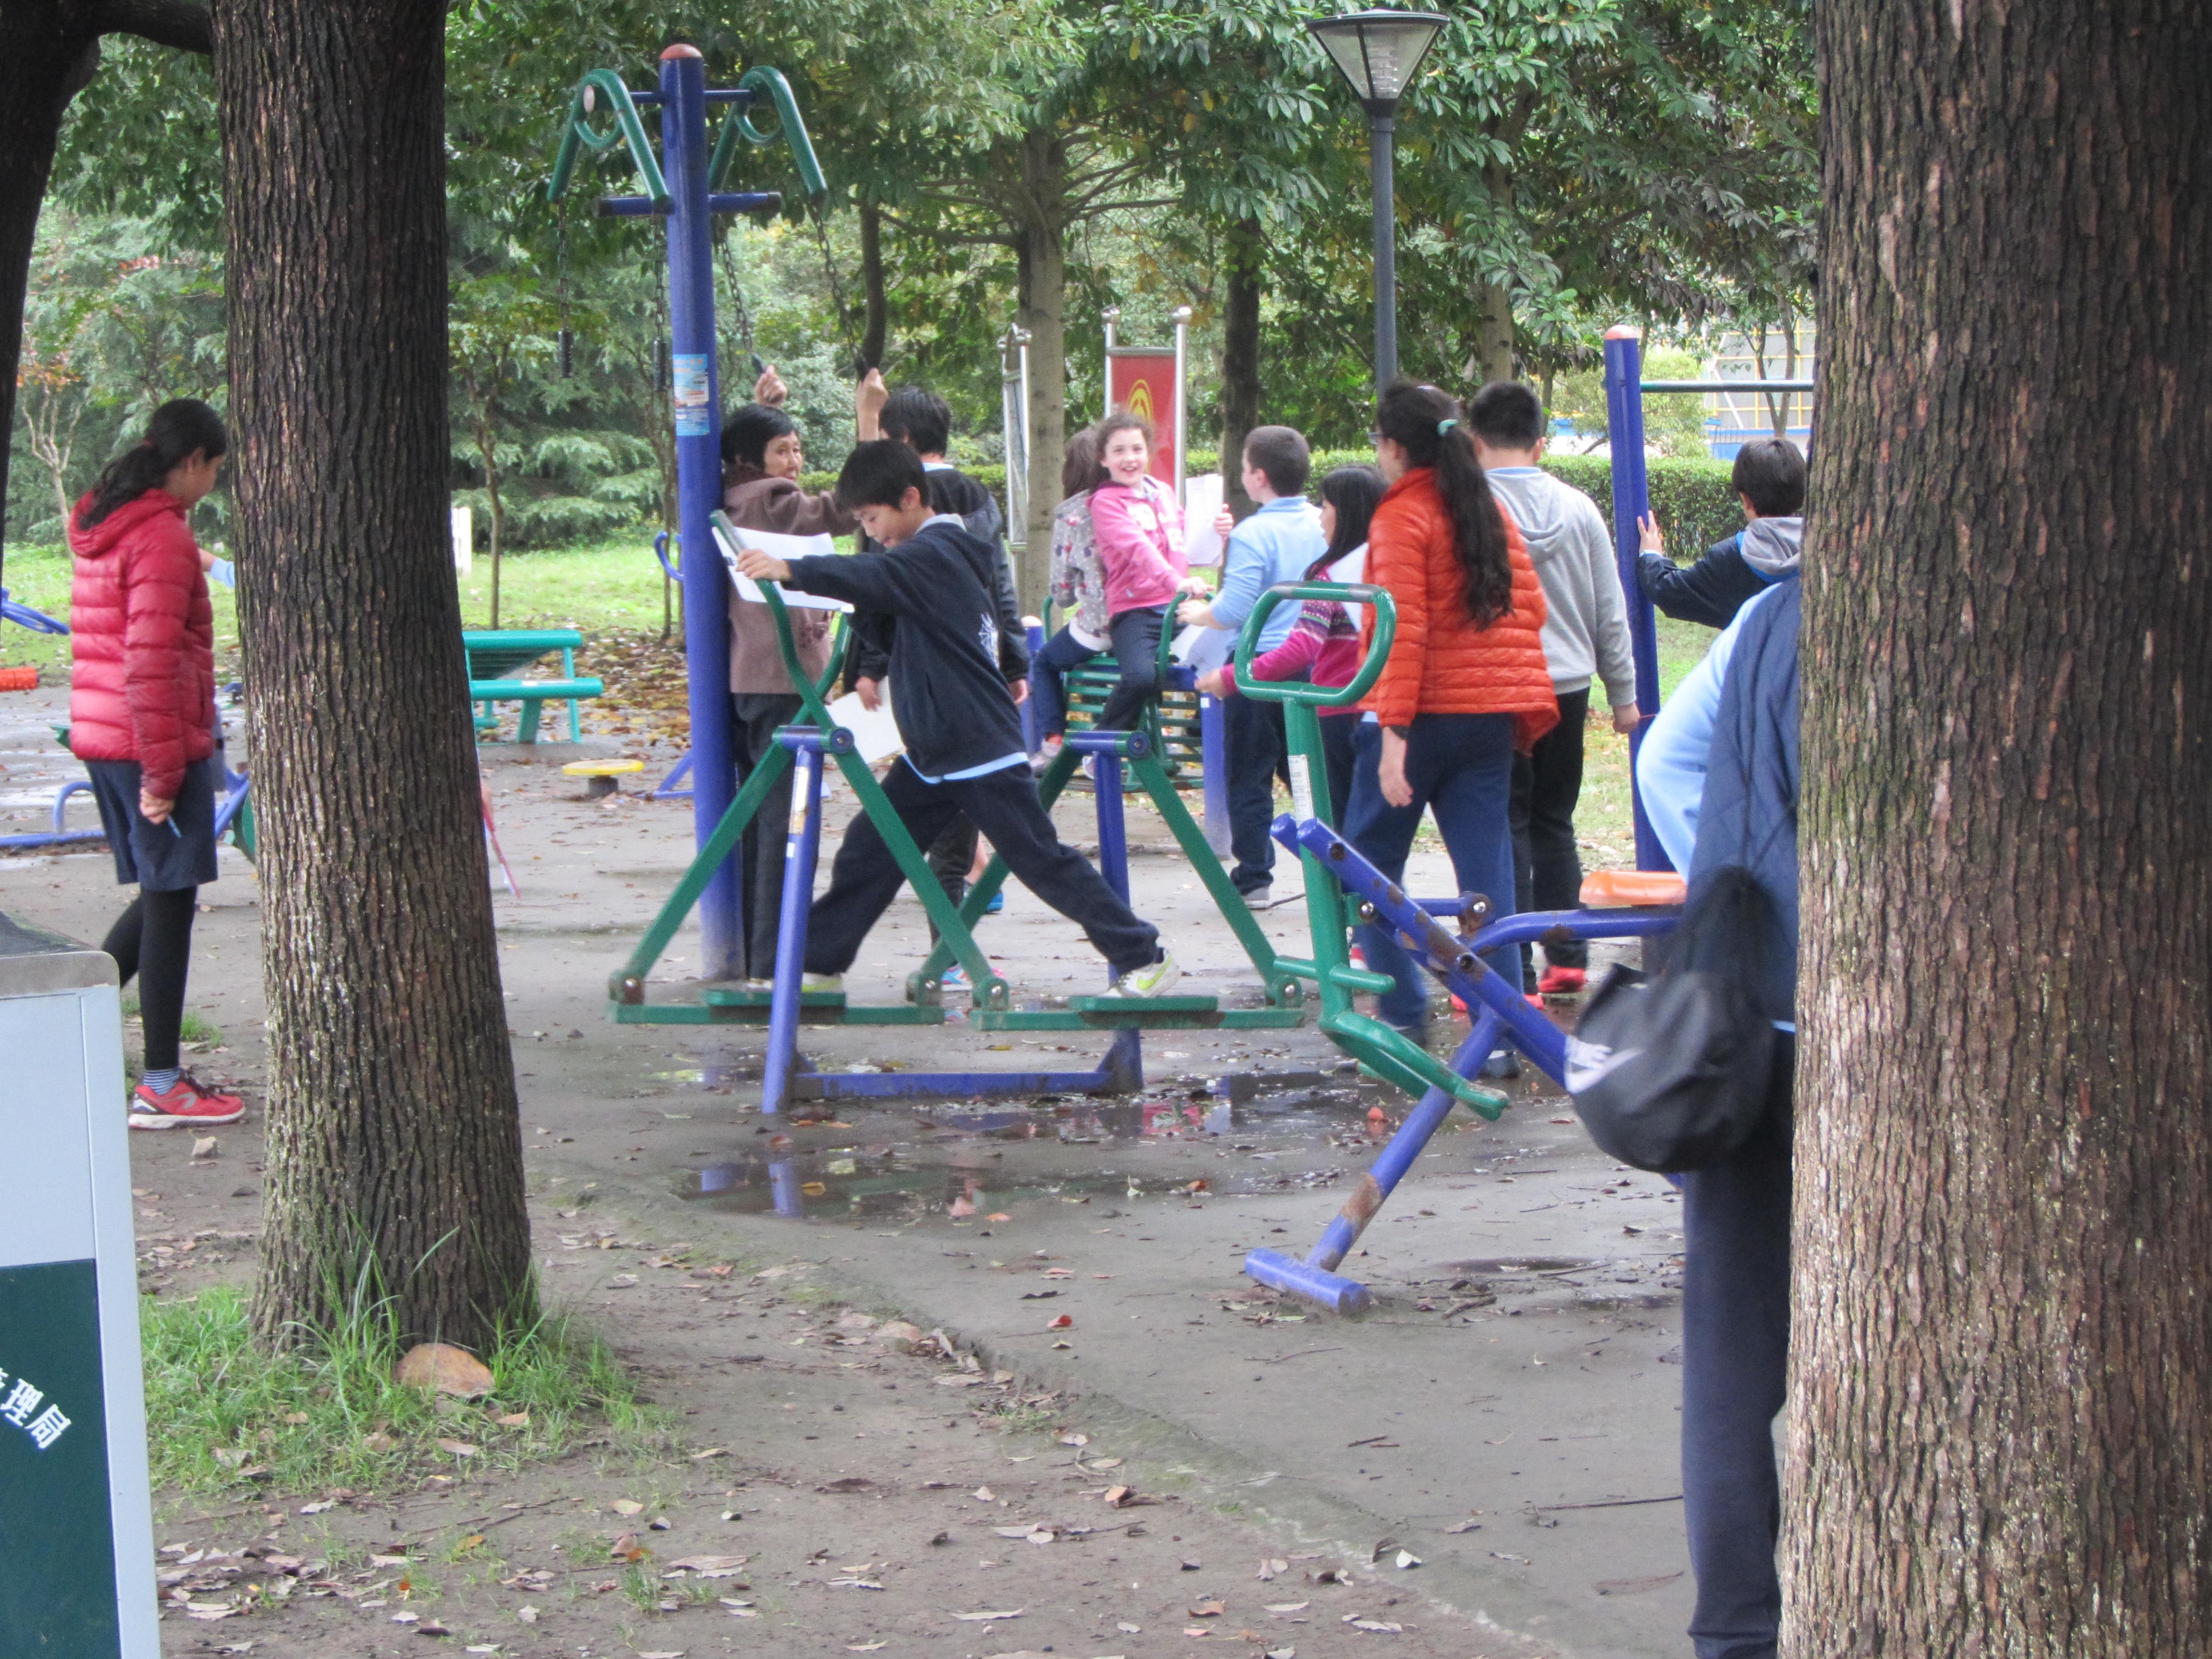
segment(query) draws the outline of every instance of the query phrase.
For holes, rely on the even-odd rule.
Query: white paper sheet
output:
[[[737,528],[738,546],[732,546],[718,526],[714,532],[721,558],[740,598],[761,604],[766,600],[758,585],[741,573],[737,563],[739,547],[762,551],[782,560],[836,555],[836,546],[830,536],[798,537]],[[844,601],[783,587],[781,591],[787,607],[825,610],[848,612],[852,607]]]
[[[1213,522],[1224,501],[1223,481],[1218,472],[1188,476],[1184,482],[1184,508],[1186,525],[1186,560],[1191,567],[1209,567],[1221,564],[1224,553],[1224,541],[1213,529]]]
[[[890,684],[882,684],[880,707],[872,712],[864,708],[858,693],[848,693],[826,705],[836,723],[853,732],[860,757],[870,764],[904,752],[905,745],[895,722]]]

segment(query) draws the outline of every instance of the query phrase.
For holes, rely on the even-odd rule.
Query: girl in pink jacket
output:
[[[1182,515],[1171,490],[1147,475],[1152,427],[1144,418],[1124,411],[1109,416],[1097,429],[1101,447],[1100,476],[1089,502],[1096,544],[1103,568],[1111,647],[1121,669],[1119,680],[1096,722],[1099,730],[1129,729],[1158,688],[1158,652],[1168,608],[1182,592],[1203,592],[1203,584],[1188,574]]]

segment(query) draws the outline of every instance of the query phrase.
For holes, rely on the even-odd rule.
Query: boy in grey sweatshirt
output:
[[[1539,469],[1545,444],[1544,411],[1534,390],[1516,381],[1496,381],[1481,387],[1468,406],[1471,434],[1493,495],[1522,532],[1549,607],[1541,638],[1560,712],[1559,721],[1528,757],[1516,757],[1510,810],[1519,911],[1577,908],[1582,876],[1574,824],[1582,778],[1592,678],[1602,679],[1615,732],[1626,735],[1636,727],[1635,679],[1625,602],[1609,528],[1589,497]],[[1547,966],[1540,980],[1535,972],[1533,947],[1522,947],[1524,990],[1567,994],[1583,989],[1587,979],[1588,947],[1579,940],[1545,946]]]

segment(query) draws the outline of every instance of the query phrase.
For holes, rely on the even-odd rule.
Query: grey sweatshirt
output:
[[[1564,694],[1585,689],[1595,676],[1602,680],[1609,706],[1618,708],[1635,702],[1635,678],[1625,600],[1615,562],[1613,537],[1599,508],[1587,495],[1535,467],[1493,468],[1486,476],[1495,497],[1521,532],[1549,607],[1540,635],[1555,692]]]

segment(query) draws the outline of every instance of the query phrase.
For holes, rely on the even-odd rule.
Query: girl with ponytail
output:
[[[1425,807],[1433,811],[1462,890],[1486,896],[1493,921],[1514,913],[1515,877],[1509,817],[1512,756],[1528,751],[1558,720],[1558,707],[1540,641],[1547,605],[1521,535],[1491,494],[1457,401],[1437,387],[1398,380],[1379,399],[1374,438],[1386,489],[1370,525],[1365,580],[1389,589],[1397,605],[1397,631],[1382,673],[1364,703],[1346,835],[1358,850],[1394,881],[1400,881]],[[1428,988],[1389,929],[1367,927],[1362,940],[1368,966],[1397,981],[1381,1000],[1382,1017],[1418,1042],[1425,1036]],[[1518,975],[1517,953],[1509,949],[1486,958],[1494,971]],[[1515,1069],[1510,1053],[1499,1050],[1486,1070],[1496,1076]],[[1363,626],[1363,648],[1371,637],[1372,617]]]
[[[228,446],[222,419],[205,403],[181,398],[159,407],[141,441],[112,460],[70,516],[72,556],[70,749],[86,764],[120,883],[140,890],[102,944],[117,963],[120,984],[138,977],[144,1042],[142,1079],[126,1106],[133,1130],[234,1122],[246,1109],[238,1096],[204,1088],[181,1068],[179,1042],[198,887],[217,876],[214,814],[222,772],[214,686],[211,608],[200,554],[187,523],[191,509],[215,488]]]

